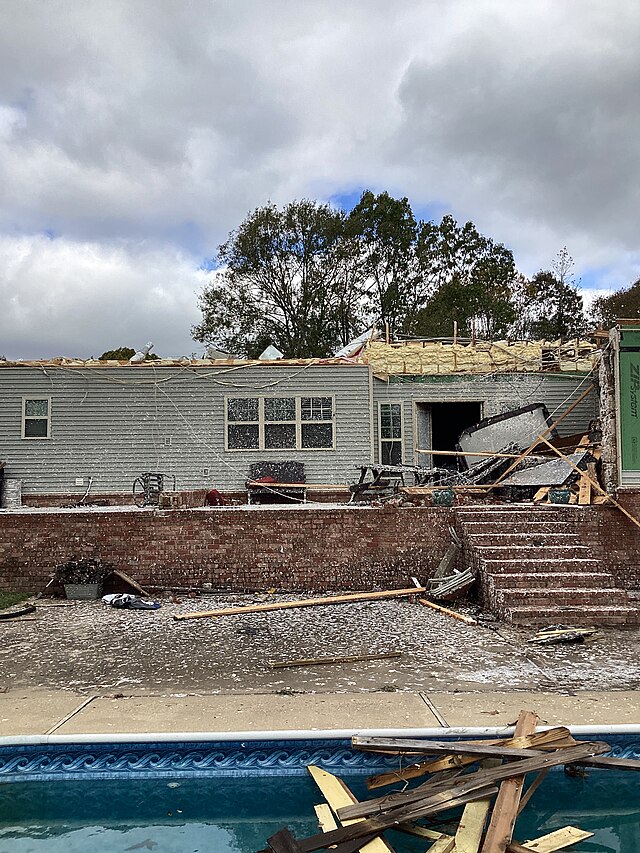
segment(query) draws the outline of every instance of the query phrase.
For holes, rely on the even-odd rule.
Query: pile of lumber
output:
[[[286,826],[267,840],[271,853],[306,853],[329,848],[336,853],[389,853],[392,849],[383,833],[391,829],[417,836],[429,842],[428,853],[552,853],[590,837],[592,833],[570,826],[523,843],[513,840],[515,821],[544,779],[550,768],[565,765],[639,770],[640,761],[601,757],[611,749],[605,742],[577,742],[566,727],[558,727],[536,732],[537,715],[530,711],[521,711],[513,737],[452,743],[429,739],[394,739],[353,737],[352,742],[355,749],[410,758],[411,763],[397,770],[369,778],[366,785],[371,789],[400,784],[401,789],[359,803],[342,780],[317,767],[308,768],[326,801],[315,807],[321,833],[297,840]],[[443,832],[423,822],[454,810],[457,815],[452,831]],[[536,775],[524,793],[525,780],[531,773]],[[419,777],[420,783],[411,785]]]

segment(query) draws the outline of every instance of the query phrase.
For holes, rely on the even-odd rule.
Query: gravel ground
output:
[[[601,630],[595,643],[535,648],[526,642],[533,632],[490,623],[469,626],[404,599],[287,610],[222,618],[174,621],[174,614],[220,607],[295,599],[284,595],[213,595],[182,599],[164,598],[159,611],[116,610],[97,602],[38,602],[34,619],[0,623],[3,641],[0,651],[0,688],[41,687],[112,694],[325,692],[550,690],[556,691],[636,689],[640,684],[640,631]],[[313,657],[396,652],[403,653],[399,659],[273,670],[271,662]]]

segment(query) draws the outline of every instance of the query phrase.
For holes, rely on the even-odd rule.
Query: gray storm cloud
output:
[[[583,270],[601,269],[600,286],[628,284],[640,269],[638,243],[640,99],[640,6],[630,0],[521,3],[510,0],[407,1],[400,4],[369,0],[300,3],[293,0],[182,0],[47,0],[4,0],[0,14],[0,354],[16,356],[83,354],[152,337],[164,354],[190,352],[189,328],[197,314],[195,294],[206,277],[198,268],[249,211],[270,199],[278,203],[301,197],[327,198],[369,186],[408,196],[416,209],[436,204],[512,247],[525,273],[544,267],[565,243]]]

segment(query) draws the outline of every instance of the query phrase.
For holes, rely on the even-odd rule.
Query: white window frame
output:
[[[51,406],[52,398],[41,396],[22,396],[21,438],[24,440],[47,440],[51,438]],[[26,422],[29,420],[46,420],[47,426],[47,431],[45,436],[30,436],[26,435]],[[47,416],[34,416],[26,414],[26,404],[33,401],[47,401]]]
[[[232,453],[281,453],[289,451],[304,452],[317,452],[336,451],[336,407],[334,394],[319,392],[304,394],[276,394],[268,396],[245,395],[227,395],[224,399],[224,433],[225,451]],[[295,447],[265,447],[265,424],[284,425],[295,425],[296,435]],[[302,447],[302,427],[307,424],[332,424],[332,445],[327,447]],[[229,434],[228,429],[230,424],[258,425],[258,446],[249,448],[243,447],[234,448],[229,446]],[[237,399],[258,399],[258,421],[230,421],[228,417],[228,401]],[[295,419],[278,421],[265,420],[265,400],[280,399],[280,398],[295,399]],[[330,419],[316,420],[302,420],[302,399],[327,398],[331,400],[331,407],[332,415]]]
[[[388,442],[392,441],[400,443],[401,451],[401,458],[400,465],[404,465],[404,439],[405,433],[404,410],[404,406],[402,401],[378,401],[378,419],[377,423],[378,431],[378,456],[379,464],[382,464],[383,457],[382,448],[383,441]],[[382,434],[382,424],[381,420],[382,406],[392,406],[396,405],[400,407],[400,415],[401,435],[399,439],[383,439]]]

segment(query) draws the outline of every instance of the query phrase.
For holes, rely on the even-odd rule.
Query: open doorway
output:
[[[417,426],[416,437],[418,450],[454,451],[461,432],[482,420],[482,403],[478,401],[468,402],[416,403],[416,416]],[[458,457],[443,455],[432,456],[418,453],[416,465],[458,469]]]

